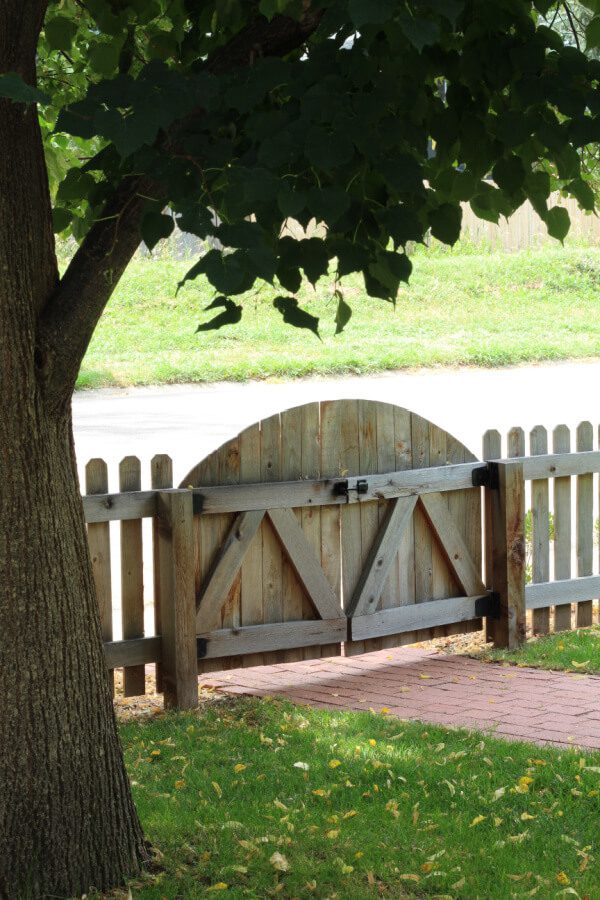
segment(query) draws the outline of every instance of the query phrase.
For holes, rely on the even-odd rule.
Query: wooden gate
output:
[[[285,411],[250,427],[199,463],[185,478],[180,487],[194,489],[198,653],[200,671],[340,654],[362,652],[482,627],[480,617],[490,612],[490,598],[481,578],[482,539],[481,490],[472,486],[476,460],[460,442],[422,417],[394,405],[362,400],[345,400],[309,404]]]

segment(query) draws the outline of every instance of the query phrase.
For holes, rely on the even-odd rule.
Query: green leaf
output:
[[[595,208],[595,195],[590,185],[582,179],[578,178],[570,182],[566,187],[567,191],[576,198],[581,208],[588,211],[593,211]]]
[[[382,24],[392,17],[397,8],[396,0],[349,0],[348,7],[348,11],[353,24],[358,28],[368,24]]]
[[[438,23],[425,18],[412,16],[407,14],[400,15],[401,26],[404,33],[411,44],[420,52],[426,46],[432,45],[439,39],[440,33],[440,29]]]
[[[386,234],[392,238],[396,245],[404,245],[409,241],[421,242],[423,239],[424,228],[422,223],[415,211],[403,205],[398,205],[380,212],[377,217],[385,230]]]
[[[89,52],[89,63],[92,70],[97,73],[103,76],[109,76],[117,70],[123,42],[114,39],[109,43],[98,43],[93,46]]]
[[[388,251],[382,251],[377,256],[376,261],[370,264],[368,268],[368,274],[379,286],[381,292],[373,295],[395,302],[399,287],[401,282],[408,282],[412,269],[412,265],[407,255]],[[372,295],[371,291],[367,285],[368,292]]]
[[[141,229],[142,239],[151,252],[158,242],[169,237],[173,231],[174,227],[174,222],[172,217],[158,212],[151,211],[146,213],[142,221]]]
[[[65,230],[69,225],[73,219],[73,212],[67,209],[59,207],[55,207],[52,211],[53,232],[59,233]]]
[[[195,333],[220,329],[223,325],[236,324],[242,319],[243,306],[236,304],[230,299],[224,296],[219,296],[210,304],[204,309],[207,311],[215,308],[224,307],[224,311],[207,322],[198,325]]]
[[[335,332],[336,336],[342,332],[352,316],[352,309],[345,301],[341,292],[342,291],[335,291],[338,299],[338,304],[335,319],[336,328]]]
[[[300,328],[304,328],[310,330],[320,339],[318,328],[319,324],[319,318],[311,315],[299,307],[296,297],[277,296],[273,302],[273,306],[282,314],[284,323]]]
[[[512,155],[497,162],[492,171],[493,178],[498,187],[509,194],[513,194],[522,187],[525,179],[525,169],[523,163],[519,157]]]
[[[348,195],[342,188],[331,187],[327,187],[322,189],[314,188],[309,191],[306,204],[311,213],[317,220],[326,222],[329,226],[333,226],[350,207],[350,199]]]
[[[72,20],[62,15],[58,15],[46,22],[44,28],[46,40],[51,50],[62,50],[66,51],[70,50],[73,40],[77,32],[77,24]]]
[[[600,47],[600,16],[594,16],[587,25],[585,30],[586,44],[586,50],[588,51]]]
[[[452,246],[459,239],[460,235],[462,219],[462,210],[460,206],[446,203],[433,210],[429,214],[429,221],[432,235],[437,239],[446,244]]]
[[[570,218],[567,210],[562,207],[556,206],[548,210],[545,218],[548,234],[562,243],[569,232],[570,226]]]
[[[50,103],[50,98],[44,93],[23,81],[20,75],[13,72],[0,75],[0,97],[4,97],[16,102],[29,104],[34,103],[42,103],[46,104]]]

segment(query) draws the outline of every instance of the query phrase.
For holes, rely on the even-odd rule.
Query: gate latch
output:
[[[367,479],[357,479],[355,486],[350,486],[348,480],[343,480],[335,482],[333,486],[333,496],[344,496],[349,499],[349,491],[356,491],[358,495],[367,494],[369,488]]]

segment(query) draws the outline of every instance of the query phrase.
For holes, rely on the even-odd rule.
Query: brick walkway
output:
[[[402,719],[415,719],[444,725],[459,726],[492,732],[502,738],[600,749],[600,677],[503,666],[417,648],[404,647],[346,658],[340,657],[233,670],[200,676],[200,683],[233,694],[278,696],[324,708],[379,711],[383,708]]]

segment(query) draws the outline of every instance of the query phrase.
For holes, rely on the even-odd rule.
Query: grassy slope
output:
[[[316,294],[308,287],[300,299],[308,311],[321,317],[322,344],[310,333],[283,325],[280,314],[271,306],[274,293],[269,287],[246,298],[243,323],[217,332],[195,335],[196,325],[212,316],[201,312],[213,296],[204,282],[188,285],[175,297],[175,286],[191,262],[135,259],[103,316],[82,368],[79,387],[193,381],[203,381],[360,372],[426,365],[471,364],[495,366],[528,361],[600,356],[600,248],[552,249],[516,254],[417,252],[411,286],[403,291],[395,310],[383,301],[366,298],[359,277],[349,278],[344,291],[355,312],[343,335],[333,337],[335,308],[330,291],[321,285]]]
[[[568,632],[561,632],[529,640],[517,651],[492,650],[485,652],[488,658],[523,666],[529,666],[557,670],[566,670],[600,675],[600,626]]]
[[[249,699],[206,706],[195,714],[173,714],[123,725],[122,736],[136,800],[148,837],[160,851],[163,871],[131,884],[134,898],[197,897],[215,891],[229,897],[377,897],[556,897],[569,886],[571,895],[598,897],[600,862],[597,851],[600,775],[600,753],[583,754],[502,742],[486,736],[399,721],[379,714],[323,712],[279,703]]]

